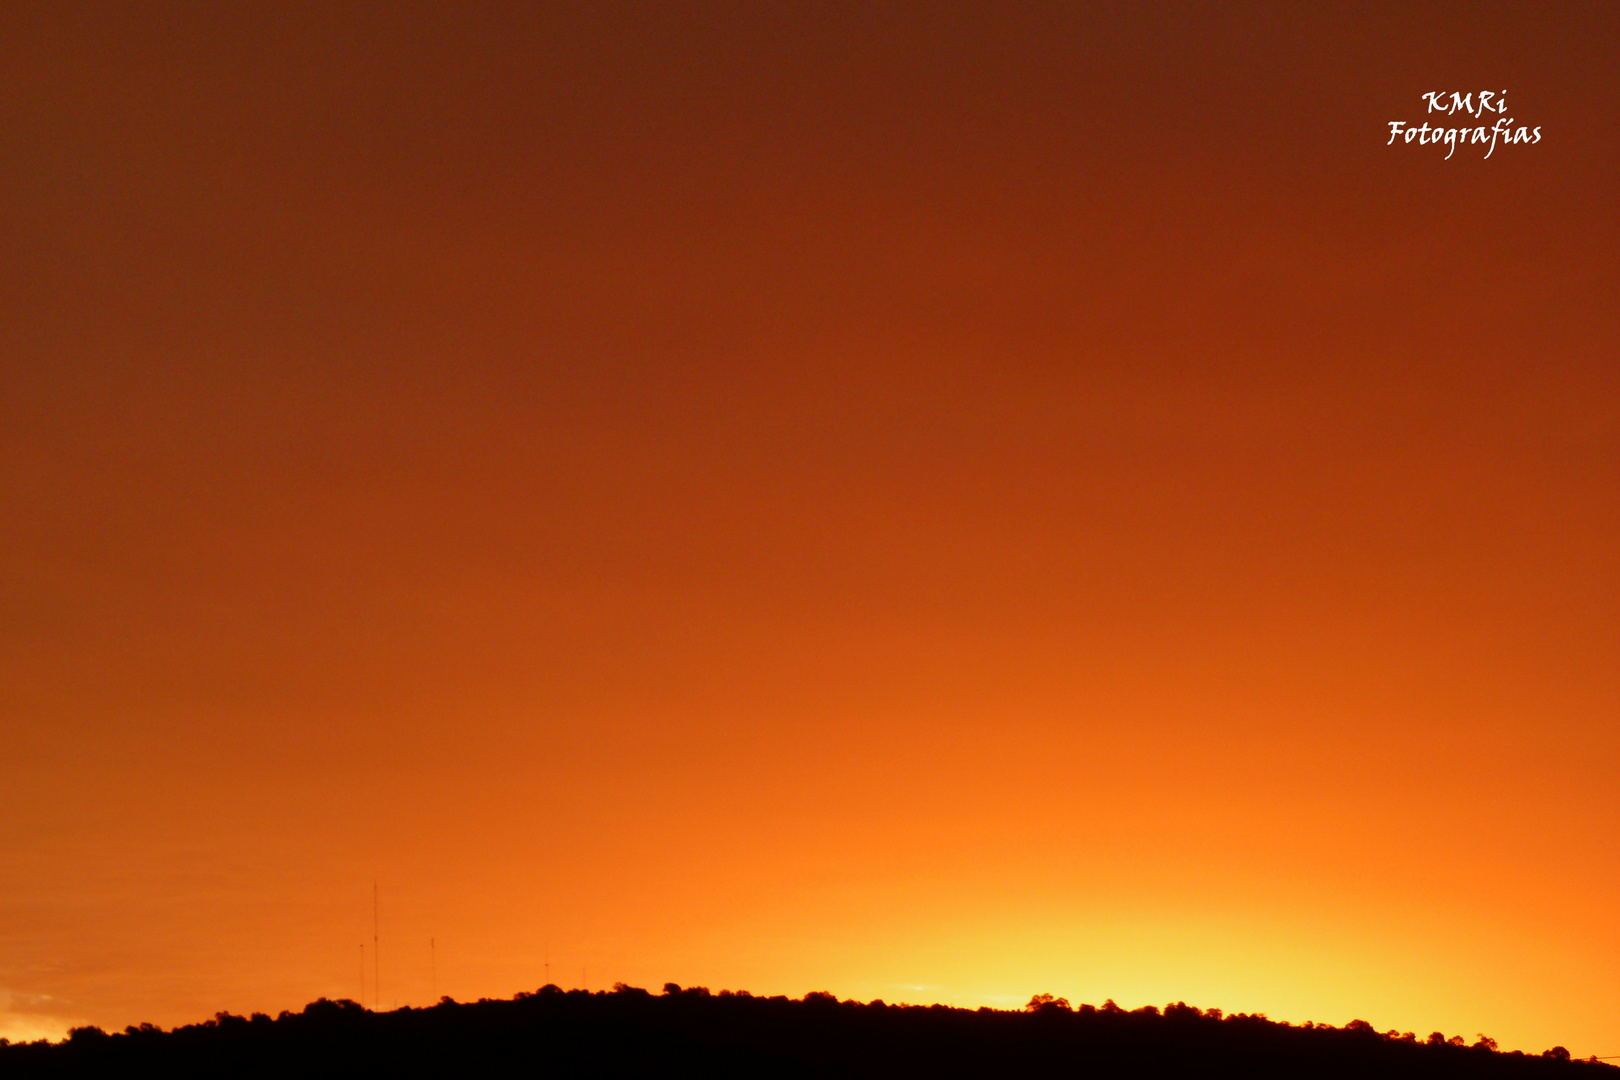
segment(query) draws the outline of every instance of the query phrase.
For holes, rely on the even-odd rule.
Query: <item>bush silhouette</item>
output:
[[[565,991],[552,984],[511,999],[458,1004],[446,996],[435,1006],[373,1013],[352,1001],[319,999],[297,1013],[243,1017],[221,1012],[211,1020],[166,1032],[146,1023],[110,1035],[94,1027],[77,1028],[60,1044],[0,1045],[0,1077],[163,1075],[167,1077],[425,1077],[524,1074],[547,1076],[837,1077],[1063,1075],[1108,1078],[1233,1077],[1620,1078],[1620,1069],[1594,1061],[1576,1061],[1559,1045],[1539,1055],[1500,1052],[1484,1034],[1471,1047],[1459,1036],[1380,1032],[1361,1019],[1343,1026],[1278,1024],[1261,1015],[1202,1010],[1182,1002],[1127,1011],[1111,1000],[1098,1007],[1039,993],[1020,1011],[858,1003],[819,990],[797,1000],[665,983],[661,995],[621,983],[609,992]]]

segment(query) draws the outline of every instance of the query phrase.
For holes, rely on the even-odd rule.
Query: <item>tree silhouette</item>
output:
[[[817,990],[798,1000],[666,983],[660,995],[618,982],[611,992],[565,991],[552,984],[505,999],[458,1004],[446,996],[435,1006],[373,1013],[352,1001],[319,999],[298,1012],[244,1017],[222,1012],[209,1021],[165,1031],[145,1023],[111,1036],[95,1027],[76,1028],[59,1044],[0,1045],[0,1078],[159,1075],[167,1077],[424,1077],[530,1074],[549,1076],[841,1077],[1063,1075],[1140,1080],[1175,1077],[1465,1078],[1620,1077],[1620,1069],[1593,1060],[1575,1061],[1560,1045],[1538,1055],[1504,1053],[1483,1033],[1474,1044],[1437,1032],[1420,1042],[1412,1033],[1378,1032],[1365,1020],[1333,1025],[1275,1023],[1262,1015],[1203,1010],[1182,1002],[1127,1011],[1111,1000],[1098,1007],[1038,993],[1019,1011],[859,1003]]]

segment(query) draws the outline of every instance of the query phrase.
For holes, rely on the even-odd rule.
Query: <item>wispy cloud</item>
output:
[[[83,1025],[88,1021],[70,1014],[68,1004],[46,995],[19,993],[0,986],[0,1037],[15,1042],[28,1042],[43,1038],[57,1040],[64,1038],[70,1028]]]

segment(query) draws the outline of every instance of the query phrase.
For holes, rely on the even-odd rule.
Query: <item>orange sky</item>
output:
[[[356,997],[380,881],[382,1005],[505,995],[542,984],[678,983],[1014,1007],[1035,993],[1221,1008],[1620,1054],[1620,313],[1613,5],[1389,7],[899,5],[7,6],[0,41],[0,1036],[297,1007],[320,995]],[[1423,121],[1425,90],[1497,90],[1544,141],[1494,152],[1385,144],[1389,120]]]

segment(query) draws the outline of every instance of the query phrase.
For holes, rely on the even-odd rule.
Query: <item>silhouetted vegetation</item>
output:
[[[1090,1077],[1610,1077],[1613,1065],[1572,1059],[1560,1046],[1539,1055],[1498,1052],[1493,1040],[1378,1032],[1361,1020],[1339,1027],[1276,1023],[1258,1015],[1224,1015],[1181,1004],[1126,1011],[1112,1004],[1071,1008],[1065,1000],[1039,994],[1022,1012],[849,1002],[818,992],[798,1000],[666,985],[661,995],[621,985],[609,992],[564,991],[554,986],[508,999],[373,1013],[350,1001],[318,1000],[296,1014],[237,1016],[221,1013],[212,1021],[165,1031],[145,1024],[111,1036],[95,1028],[76,1029],[64,1042],[0,1045],[0,1077],[158,1074],[169,1076],[457,1076],[505,1073],[546,1076],[832,1076],[845,1077],[1054,1075]]]

